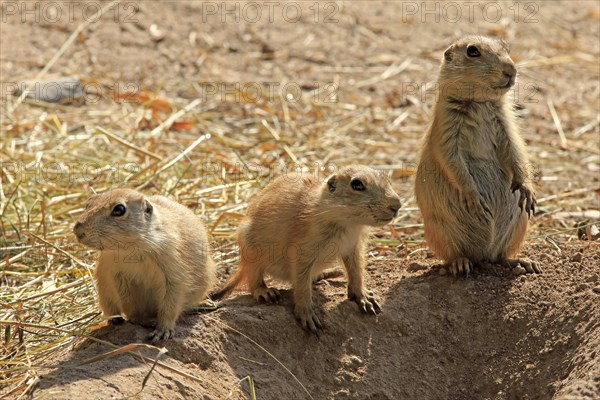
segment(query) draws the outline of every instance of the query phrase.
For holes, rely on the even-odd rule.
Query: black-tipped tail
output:
[[[209,295],[210,299],[214,301],[219,300],[227,295],[237,287],[241,283],[242,277],[239,268],[229,279],[225,285],[225,286],[218,290],[213,292]]]

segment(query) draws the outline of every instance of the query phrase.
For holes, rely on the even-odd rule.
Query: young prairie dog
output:
[[[485,262],[498,263],[512,267],[520,264],[530,273],[541,273],[539,266],[530,260],[509,258],[518,252],[526,234],[530,212],[535,211],[536,201],[528,169],[528,156],[513,115],[513,106],[507,99],[506,94],[514,84],[517,72],[505,42],[478,36],[468,36],[452,44],[444,53],[438,81],[440,93],[435,107],[433,121],[425,137],[415,182],[415,195],[424,220],[426,242],[437,256],[447,262],[453,275],[461,273],[468,275],[476,264]]]
[[[269,302],[279,299],[278,290],[267,287],[264,280],[265,274],[292,283],[295,315],[304,328],[316,333],[323,327],[313,309],[312,294],[312,282],[324,269],[341,259],[346,270],[348,281],[348,297],[357,303],[364,312],[378,313],[380,306],[372,292],[365,287],[364,278],[366,259],[366,247],[370,226],[383,226],[393,219],[401,205],[399,197],[394,191],[387,175],[364,166],[349,166],[341,169],[323,182],[313,177],[301,178],[278,177],[253,199],[238,229],[237,236],[240,248],[240,267],[221,290],[211,295],[212,299],[222,298],[240,284],[247,283],[254,299]]]
[[[124,315],[132,322],[144,325],[155,325],[155,329],[147,338],[153,341],[173,338],[176,321],[182,312],[196,306],[205,299],[216,278],[216,268],[210,254],[206,230],[200,219],[189,209],[163,196],[146,196],[136,191],[128,189],[114,189],[90,198],[83,213],[74,226],[74,232],[79,242],[100,251],[95,273],[101,311],[105,317]]]

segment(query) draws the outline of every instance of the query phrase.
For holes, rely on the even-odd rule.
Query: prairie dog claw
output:
[[[456,277],[460,274],[463,274],[468,277],[473,271],[474,266],[472,262],[467,258],[463,257],[455,260],[450,263],[449,269],[453,276]]]
[[[350,293],[348,297],[351,300],[357,303],[362,312],[369,314],[376,315],[381,312],[381,307],[372,291],[364,291],[359,294],[354,293]]]
[[[305,330],[309,330],[310,331],[318,336],[323,329],[323,327],[319,319],[316,315],[312,309],[308,309],[304,310],[296,308],[295,313],[297,319]]]
[[[528,214],[528,218],[530,218],[532,213],[535,214],[535,206],[536,202],[535,193],[531,191],[528,187],[522,184],[513,184],[512,187],[513,194],[516,190],[520,190],[520,196],[518,202],[519,209],[523,212],[523,207]]]

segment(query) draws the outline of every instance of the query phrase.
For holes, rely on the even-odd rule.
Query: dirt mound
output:
[[[323,308],[322,315],[327,330],[319,338],[304,332],[293,318],[290,291],[284,289],[282,302],[276,305],[256,304],[247,293],[237,292],[222,303],[222,308],[207,314],[185,316],[178,326],[177,339],[163,343],[169,351],[162,360],[165,364],[197,377],[196,381],[159,366],[153,373],[139,398],[201,398],[205,399],[248,398],[248,384],[239,380],[251,375],[259,399],[305,398],[326,399],[503,399],[597,398],[600,394],[598,351],[600,344],[599,278],[597,268],[600,256],[594,247],[581,249],[574,246],[557,257],[549,248],[529,248],[527,252],[541,259],[545,273],[539,276],[515,276],[501,267],[487,266],[468,279],[455,279],[444,274],[434,259],[416,260],[409,273],[403,260],[373,261],[369,266],[370,284],[382,298],[383,313],[376,317],[359,314],[356,304],[345,299],[345,279],[341,278],[320,282],[315,287],[316,302]],[[57,399],[71,399],[85,393],[88,399],[119,398],[137,393],[150,367],[126,354],[77,367],[79,362],[108,351],[105,345],[88,342],[60,363],[61,367],[43,375],[38,393]],[[97,338],[121,345],[143,341],[147,329],[127,324],[119,327],[107,326],[95,332]],[[570,261],[582,249],[582,261]],[[156,350],[143,352],[154,359]]]

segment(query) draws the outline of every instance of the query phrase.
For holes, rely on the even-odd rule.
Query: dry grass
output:
[[[244,100],[237,102],[202,102],[145,92],[102,99],[86,106],[45,104],[14,98],[2,104],[1,172],[0,191],[1,270],[0,321],[4,341],[0,357],[0,388],[9,389],[6,395],[23,395],[36,384],[39,368],[51,365],[53,358],[76,347],[101,325],[91,273],[95,253],[76,244],[70,229],[88,195],[122,185],[168,195],[193,209],[206,220],[215,241],[215,257],[221,268],[233,268],[237,256],[231,236],[247,202],[274,174],[299,169],[325,174],[330,166],[357,162],[392,169],[404,206],[391,231],[379,230],[373,242],[373,256],[398,256],[403,260],[418,252],[423,245],[420,221],[410,190],[409,176],[414,168],[419,139],[428,122],[429,106],[419,102],[402,107],[361,107],[347,102],[317,103],[309,92],[297,103],[278,98],[271,102]],[[548,100],[548,121],[533,120],[528,131],[556,126],[554,137],[526,135],[534,159],[542,166],[540,207],[530,241],[549,242],[558,247],[577,239],[575,221],[597,222],[597,216],[556,216],[563,211],[598,210],[598,182],[573,179],[574,185],[563,187],[557,176],[580,173],[582,168],[598,168],[600,151],[589,143],[597,143],[599,124],[596,103],[585,110],[568,110],[561,99]],[[576,62],[586,68],[597,68],[595,56],[586,59],[569,57],[523,61],[523,74],[543,74],[548,65]],[[383,81],[405,69],[410,62],[388,68],[365,84]],[[561,124],[561,115],[573,113],[586,122],[575,129]],[[551,140],[557,141],[564,150],[556,149]],[[99,81],[103,86],[111,88],[111,83]],[[563,103],[560,114],[555,106]]]

